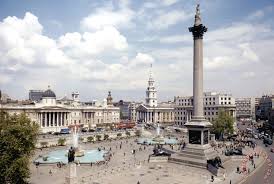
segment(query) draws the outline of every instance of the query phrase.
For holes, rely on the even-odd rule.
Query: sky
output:
[[[122,100],[144,101],[151,63],[159,101],[173,100],[174,96],[192,96],[193,39],[187,28],[193,26],[196,3],[200,3],[202,22],[209,30],[204,36],[204,91],[213,91],[230,93],[235,97],[246,97],[274,93],[274,60],[272,54],[274,50],[274,0],[268,0],[137,0],[57,0],[0,0],[0,90],[15,99],[27,99],[29,89],[39,89],[46,90],[49,86],[56,93],[57,97],[69,96],[72,91],[79,91],[81,100],[86,101],[95,99],[101,100],[107,96],[107,92],[111,90],[114,101]]]

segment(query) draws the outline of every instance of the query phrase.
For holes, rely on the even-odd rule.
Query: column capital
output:
[[[207,33],[207,29],[209,29],[202,24],[198,25],[194,25],[193,27],[189,27],[189,32],[192,32],[194,40],[199,39],[203,39],[203,36],[206,31]]]

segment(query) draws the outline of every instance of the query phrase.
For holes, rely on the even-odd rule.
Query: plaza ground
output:
[[[88,165],[83,165],[77,166],[78,183],[111,184],[128,184],[140,182],[140,184],[149,184],[153,183],[162,184],[168,183],[169,184],[180,184],[189,183],[193,184],[206,183],[227,183],[232,178],[232,183],[237,183],[246,177],[246,173],[238,174],[235,172],[238,165],[240,165],[243,160],[233,160],[225,162],[224,166],[227,170],[226,174],[226,178],[221,177],[217,178],[216,176],[214,182],[211,182],[211,178],[212,174],[206,170],[178,164],[166,163],[148,163],[148,157],[153,151],[153,146],[149,146],[137,145],[135,141],[136,138],[129,138],[131,139],[115,140],[104,142],[80,144],[82,149],[96,149],[99,147],[108,151],[111,148],[113,155],[110,161],[106,164],[96,165],[98,164]],[[57,165],[41,165],[37,167],[33,164],[30,165],[32,176],[31,177],[30,182],[34,184],[45,184],[52,183],[61,184],[65,183],[65,178],[67,174],[68,170],[67,166],[63,166],[62,168],[58,168]],[[56,149],[69,149],[65,145],[64,147],[48,148],[42,150],[37,150],[34,158]],[[247,148],[245,153],[252,153],[252,149]],[[255,160],[256,164],[263,161],[263,157],[259,160]],[[135,156],[131,153],[133,149],[137,150]],[[178,150],[180,147],[174,146],[173,150]],[[247,165],[251,170],[252,173],[252,166]],[[171,149],[169,145],[165,148]],[[123,147],[120,149],[120,144]]]

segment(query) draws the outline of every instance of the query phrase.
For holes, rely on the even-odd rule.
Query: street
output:
[[[244,183],[245,184],[273,184],[274,182],[273,167],[274,167],[273,162],[274,164],[274,153],[270,152],[270,150],[273,146],[274,147],[273,145],[269,145],[268,147],[265,147],[263,143],[263,140],[259,139],[257,139],[256,142],[257,144],[265,149],[267,159],[263,166],[262,166],[254,173],[250,175]],[[237,127],[241,130],[245,130],[247,127],[247,125],[243,125],[241,124]]]

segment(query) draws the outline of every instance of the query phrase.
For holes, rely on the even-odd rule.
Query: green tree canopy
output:
[[[223,110],[222,109],[219,113],[218,117],[212,122],[213,124],[213,133],[215,133],[216,137],[220,137],[221,135],[225,135],[232,134],[233,132],[233,123],[234,121],[232,116],[227,112]]]
[[[66,142],[66,138],[59,138],[58,141],[58,145],[63,146],[64,146]]]
[[[25,114],[15,115],[10,116],[8,113],[1,111],[0,114],[0,160],[0,183],[4,184],[17,183],[23,184],[28,183],[28,179],[30,175],[29,167],[30,159],[34,151],[37,138],[38,130],[38,126],[28,118]]]
[[[89,142],[93,142],[94,141],[94,137],[93,136],[89,136],[88,138],[87,136],[87,141]]]
[[[141,135],[141,131],[140,130],[136,130],[135,133],[136,136],[140,137]]]
[[[104,134],[104,140],[108,140],[109,139],[109,135],[108,134]]]
[[[96,136],[96,140],[99,141],[100,141],[102,136],[98,134]]]
[[[125,131],[127,132],[125,133],[128,137],[129,136],[131,135],[129,131]]]

